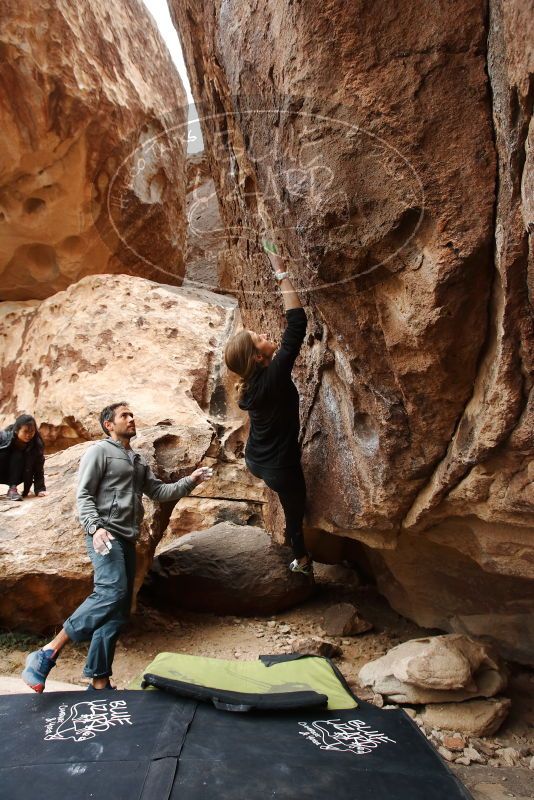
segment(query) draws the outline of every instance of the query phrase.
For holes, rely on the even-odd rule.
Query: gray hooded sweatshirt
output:
[[[141,454],[126,450],[120,443],[110,438],[96,443],[85,452],[81,459],[78,476],[77,503],[79,519],[86,532],[93,523],[109,532],[133,541],[138,537],[140,526],[144,513],[141,495],[145,494],[152,499],[161,502],[176,501],[188,494],[196,485],[191,478],[185,477],[174,483],[166,483],[156,478]]]

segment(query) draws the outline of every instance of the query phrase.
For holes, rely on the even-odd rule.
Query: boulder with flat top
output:
[[[223,614],[248,615],[270,615],[294,606],[310,597],[314,588],[313,578],[290,572],[288,567],[293,555],[288,547],[275,544],[264,530],[258,527],[222,522],[206,530],[190,533],[159,553],[148,576],[146,589],[151,599],[164,606],[167,611],[185,609]]]
[[[228,238],[219,258],[221,288],[237,296],[245,326],[279,338],[283,330],[280,295],[261,247],[261,229],[271,231],[309,315],[307,337],[293,372],[300,395],[302,460],[308,488],[307,528],[322,532],[321,561],[343,560],[343,539],[359,542],[360,559],[394,609],[422,626],[489,639],[508,658],[534,665],[534,486],[532,480],[534,410],[532,300],[534,212],[534,127],[532,120],[534,15],[529,0],[458,0],[454,3],[405,2],[255,3],[200,3],[196,0],[168,0],[180,36],[197,109],[201,109],[204,144]],[[285,527],[275,494],[269,494],[265,526],[281,538]]]

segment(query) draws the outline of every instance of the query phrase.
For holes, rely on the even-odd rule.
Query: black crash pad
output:
[[[338,800],[466,800],[470,797],[410,719],[400,710],[383,711],[365,703],[348,710],[304,709],[280,712],[229,713],[189,698],[182,699],[159,691],[99,691],[98,696],[84,691],[0,696],[0,714],[3,722],[0,743],[0,783],[2,800],[56,800],[60,796],[75,800],[202,800],[320,800],[334,797]]]

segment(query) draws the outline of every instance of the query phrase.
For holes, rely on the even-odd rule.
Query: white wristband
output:
[[[289,276],[287,272],[276,272],[275,275],[275,279],[279,282],[281,282],[284,278],[288,278]]]

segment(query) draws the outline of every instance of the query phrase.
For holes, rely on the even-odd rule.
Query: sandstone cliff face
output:
[[[111,401],[125,399],[132,405],[140,428],[164,422],[198,428],[210,440],[214,430],[208,419],[229,412],[227,423],[231,432],[239,429],[246,419],[232,400],[226,401],[227,392],[221,372],[223,343],[237,323],[235,301],[209,292],[161,285],[141,278],[105,275],[88,277],[42,302],[8,302],[0,304],[0,426],[6,426],[20,413],[31,412],[36,418],[48,450],[59,449],[79,441],[100,438],[102,434],[98,419],[98,412]]]
[[[534,561],[532,471],[532,319],[529,290],[532,280],[532,108],[534,99],[532,15],[525,0],[459,0],[452,5],[369,3],[214,3],[171,0],[170,5],[182,40],[196,104],[203,117],[203,136],[228,236],[223,286],[237,295],[246,327],[281,332],[281,303],[258,245],[262,226],[272,229],[289,260],[289,269],[309,309],[309,333],[297,375],[301,395],[303,459],[310,493],[308,523],[312,528],[359,540],[385,594],[397,609],[424,624],[489,636],[513,657],[534,661]]]
[[[139,0],[73,3],[63,0],[19,4],[11,0],[0,0],[0,128],[3,136],[0,157],[0,299],[41,299],[63,289],[85,275],[108,272],[125,272],[179,285],[184,271],[182,252],[185,244],[185,170],[187,101],[177,71],[149,14]]]

